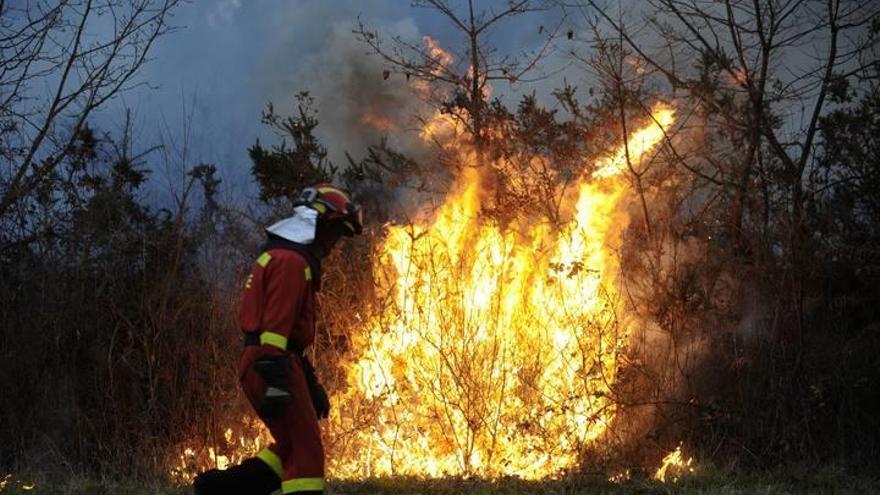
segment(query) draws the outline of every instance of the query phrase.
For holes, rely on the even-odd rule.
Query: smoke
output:
[[[318,137],[328,149],[329,159],[342,169],[349,164],[344,154],[348,153],[357,161],[365,155],[367,147],[387,138],[390,144],[405,151],[414,149],[418,134],[413,129],[413,115],[419,110],[421,103],[409,86],[403,75],[386,73],[381,58],[369,52],[369,48],[357,39],[352,30],[356,25],[356,20],[334,23],[322,44],[295,64],[296,69],[291,75],[277,74],[274,69],[262,76],[271,82],[270,100],[286,111],[286,105],[297,92],[306,91],[314,98],[319,124],[317,131]],[[418,29],[412,20],[405,20],[377,27],[386,37],[399,36],[405,39],[419,39]],[[273,67],[283,67],[276,56],[271,58]]]
[[[645,209],[637,191],[631,189],[621,208],[628,212],[628,224],[622,231],[619,243],[621,275],[620,289],[625,298],[624,325],[630,335],[627,352],[628,364],[622,372],[616,388],[620,405],[609,444],[616,447],[615,457],[627,465],[656,466],[662,454],[683,440],[687,449],[699,425],[712,411],[712,399],[722,393],[731,366],[722,349],[749,317],[742,306],[742,287],[740,281],[729,276],[730,265],[718,256],[718,225],[704,213],[711,198],[696,191],[691,181],[670,161],[675,159],[658,149],[652,179],[653,187],[645,191]],[[688,155],[702,144],[693,127],[678,126],[670,134],[672,143],[681,154]],[[646,210],[653,227],[649,233],[645,225]],[[683,114],[683,102],[678,102],[678,110]]]
[[[384,80],[380,58],[367,55],[367,47],[359,43],[352,32],[362,13],[364,22],[387,37],[398,35],[410,41],[419,41],[422,30],[431,28],[431,18],[389,0],[356,0],[282,2],[275,0],[219,0],[215,2],[186,2],[175,11],[174,26],[179,28],[156,45],[152,53],[153,62],[145,66],[142,77],[150,85],[137,86],[109,105],[102,120],[95,123],[101,128],[118,128],[114,115],[122,115],[125,108],[131,108],[137,121],[146,129],[140,138],[146,148],[171,135],[186,146],[186,155],[180,162],[216,164],[223,179],[221,188],[234,202],[247,201],[257,193],[246,150],[259,138],[264,144],[276,144],[280,138],[260,122],[260,113],[270,101],[282,116],[294,112],[294,95],[302,90],[312,92],[320,123],[317,132],[335,165],[346,166],[345,151],[349,151],[356,160],[363,155],[366,148],[388,134],[393,144],[414,142],[405,131],[413,104],[418,103],[399,74]],[[372,107],[393,119],[398,131],[383,131],[362,123],[362,113]]]
[[[232,22],[236,12],[241,6],[241,0],[223,0],[215,6],[213,10],[209,11],[206,15],[206,22],[212,28],[217,26],[219,21],[228,22]]]

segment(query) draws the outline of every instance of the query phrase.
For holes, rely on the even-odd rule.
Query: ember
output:
[[[173,465],[169,473],[172,479],[184,483],[189,483],[198,472],[212,468],[225,469],[240,462],[245,459],[254,455],[265,446],[271,443],[271,435],[257,419],[244,416],[225,429],[222,440],[217,440],[214,446],[208,446],[206,450],[202,448],[201,444],[195,442],[180,446],[179,450],[180,454],[173,461]]]
[[[692,465],[694,460],[689,457],[686,460],[682,451],[682,446],[680,443],[676,449],[665,456],[662,461],[662,465],[658,469],[654,475],[654,479],[664,483],[668,481],[675,482],[684,475],[689,473],[693,473],[695,469]]]

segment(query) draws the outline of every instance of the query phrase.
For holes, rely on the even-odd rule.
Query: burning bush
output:
[[[330,421],[331,471],[340,478],[396,474],[437,476],[469,474],[539,478],[556,475],[577,465],[582,448],[602,436],[615,417],[614,384],[627,342],[627,324],[617,296],[615,247],[627,216],[617,208],[628,186],[617,174],[627,166],[624,146],[598,161],[593,178],[583,178],[564,200],[569,219],[558,229],[526,211],[503,227],[480,210],[484,190],[479,169],[466,169],[439,209],[410,225],[391,225],[374,258],[377,294],[362,325],[352,330],[351,362],[342,364],[348,377]],[[647,157],[672,123],[673,111],[658,106],[653,122],[629,137],[630,161]],[[460,160],[474,159],[462,146]]]

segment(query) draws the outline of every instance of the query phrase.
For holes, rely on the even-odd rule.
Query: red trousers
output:
[[[271,433],[275,442],[257,456],[269,465],[279,476],[282,481],[282,493],[309,494],[322,493],[324,482],[324,455],[318,421],[307,386],[301,360],[296,356],[291,357],[291,380],[289,387],[292,397],[292,402],[283,416],[272,418],[261,418]],[[266,391],[266,384],[261,375],[254,370],[253,364],[265,350],[260,346],[249,346],[244,349],[239,367],[240,381],[245,394],[255,411],[259,410]]]

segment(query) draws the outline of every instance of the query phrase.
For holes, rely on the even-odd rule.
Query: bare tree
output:
[[[677,162],[697,179],[713,187],[717,196],[724,199],[726,237],[737,253],[744,254],[771,248],[767,233],[773,221],[787,234],[780,240],[793,260],[793,288],[796,319],[802,319],[802,289],[797,281],[807,242],[804,214],[815,192],[817,135],[820,119],[832,100],[842,101],[858,90],[860,82],[876,74],[875,27],[880,9],[877,3],[865,0],[791,1],[764,0],[709,3],[693,0],[652,0],[645,25],[633,27],[610,15],[608,6],[589,0],[581,11],[629,51],[634,59],[657,75],[656,80],[665,82],[665,96],[689,102],[692,122],[712,135],[705,147],[714,151],[688,159],[669,141]]]
[[[804,422],[803,430],[785,440],[812,454],[818,451],[812,418],[801,409],[801,401],[810,384],[805,377],[810,341],[829,331],[810,320],[828,291],[822,286],[828,279],[817,243],[822,226],[837,223],[838,218],[819,218],[829,186],[822,176],[822,121],[829,113],[877,87],[880,3],[864,0],[727,0],[713,3],[700,0],[653,0],[639,4],[591,0],[563,5],[576,8],[595,31],[597,57],[582,57],[599,75],[609,101],[637,116],[649,100],[675,101],[677,113],[676,134],[667,135],[663,157],[671,166],[629,170],[642,201],[647,233],[657,239],[649,248],[624,256],[627,284],[646,286],[633,304],[669,335],[672,349],[682,349],[696,335],[712,343],[712,356],[702,348],[687,365],[671,353],[688,397],[721,398],[742,418],[760,418],[734,434],[719,423],[706,422],[713,431],[699,433],[702,438],[728,442],[727,434],[738,439],[735,448],[767,455],[775,442],[792,432],[779,425]],[[728,362],[724,372],[700,373],[700,359]],[[757,412],[759,407],[774,411],[775,419],[765,421]],[[722,392],[712,380],[730,384],[730,392]],[[766,376],[779,377],[768,385]]]
[[[6,223],[15,210],[26,207],[32,193],[52,175],[74,148],[74,144],[96,109],[135,84],[135,77],[146,62],[154,42],[162,35],[170,31],[169,15],[180,0],[37,0],[14,6],[0,0],[0,222]]]
[[[538,0],[520,0],[504,3],[501,8],[492,7],[477,11],[474,0],[469,0],[461,12],[443,0],[417,0],[413,6],[435,10],[448,20],[463,37],[462,50],[447,52],[427,37],[422,45],[395,36],[390,44],[385,43],[379,33],[369,30],[362,22],[354,33],[387,63],[388,72],[403,73],[407,78],[414,77],[437,87],[440,92],[432,95],[435,100],[431,102],[456,121],[470,138],[476,152],[476,166],[481,168],[486,164],[487,120],[492,81],[525,82],[541,79],[545,75],[536,73],[540,62],[551,49],[565,18],[550,28],[538,27],[539,34],[545,37],[540,47],[517,56],[501,53],[487,41],[490,32],[515,16],[548,9],[549,5]],[[490,175],[488,187],[493,186]]]
[[[834,91],[839,92],[871,75],[878,62],[872,50],[871,24],[876,23],[880,9],[875,2],[865,0],[793,1],[764,0],[709,3],[692,0],[655,0],[650,3],[647,27],[652,28],[651,38],[634,34],[641,31],[609,16],[608,6],[589,0],[585,14],[610,27],[614,35],[646,65],[666,78],[674,95],[691,97],[710,123],[722,125],[737,140],[737,162],[728,164],[710,163],[704,165],[721,168],[707,173],[732,186],[733,196],[729,227],[733,238],[740,242],[753,181],[759,171],[761,146],[784,165],[789,176],[791,221],[794,226],[801,225],[804,203],[804,190],[815,155],[815,139],[820,117]],[[658,39],[663,49],[651,50]]]

